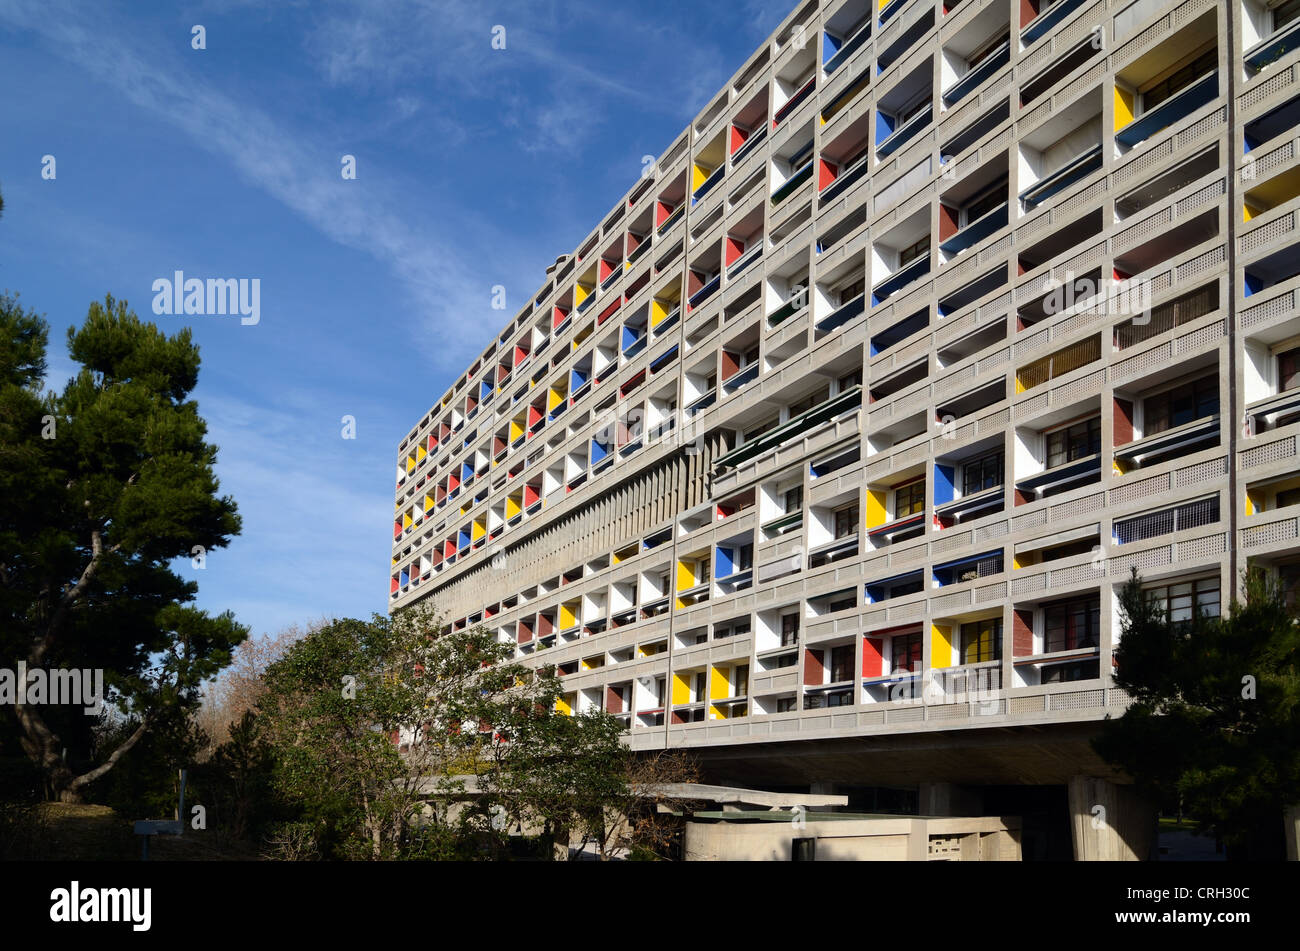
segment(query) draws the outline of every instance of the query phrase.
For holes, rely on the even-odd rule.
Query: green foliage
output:
[[[1173,624],[1144,595],[1136,572],[1122,591],[1123,629],[1116,655],[1116,682],[1136,699],[1120,720],[1108,721],[1095,745],[1101,756],[1125,769],[1141,787],[1164,803],[1179,802],[1204,832],[1212,828],[1233,846],[1248,847],[1251,858],[1279,854],[1282,810],[1300,800],[1300,622],[1270,577],[1257,570],[1247,574],[1245,603],[1234,602],[1223,617],[1196,617],[1188,623]]]
[[[42,667],[102,668],[113,699],[141,725],[102,763],[94,760],[92,721],[73,708],[13,708],[16,733],[26,754],[45,772],[50,794],[75,800],[92,781],[110,770],[159,718],[196,703],[199,685],[229,663],[231,650],[248,634],[228,613],[214,618],[192,606],[198,586],[170,569],[171,561],[224,547],[241,528],[234,501],[220,495],[214,471],[216,448],[205,441],[206,426],[189,395],[197,382],[199,355],[188,328],[169,336],[111,297],[91,305],[83,326],[68,329],[68,352],[82,367],[60,393],[41,393],[48,329],[45,321],[7,295],[0,295],[0,490],[6,502],[0,509],[0,654]]]
[[[519,844],[507,829],[523,822],[531,829],[577,831],[599,842],[610,839],[609,809],[626,791],[627,750],[620,741],[622,726],[606,713],[567,717],[554,710],[560,687],[551,670],[538,674],[510,660],[514,649],[482,628],[448,631],[433,610],[417,607],[388,618],[334,621],[294,644],[267,672],[258,720],[272,750],[275,793],[298,808],[300,825],[277,829],[276,854],[307,854],[346,859],[461,859],[509,856]],[[301,842],[304,829],[311,829],[311,844]]]

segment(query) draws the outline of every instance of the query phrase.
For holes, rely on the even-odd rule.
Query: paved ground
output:
[[[1216,842],[1213,837],[1199,836],[1188,830],[1161,829],[1158,836],[1158,861],[1226,861],[1226,852],[1216,850]]]

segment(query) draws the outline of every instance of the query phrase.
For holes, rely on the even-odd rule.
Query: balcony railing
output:
[[[800,168],[781,186],[771,195],[771,204],[774,206],[778,205],[792,194],[812,176],[814,160],[810,159]]]
[[[860,29],[843,43],[840,47],[825,63],[823,67],[824,71],[828,76],[845,61],[871,37],[871,23],[869,19]]]
[[[1045,34],[1083,4],[1085,0],[1060,0],[1054,6],[1043,12],[1022,30],[1020,36],[1022,45],[1027,46]]]
[[[1245,64],[1257,70],[1261,70],[1287,53],[1300,47],[1300,19],[1297,19],[1254,46],[1244,56]]]
[[[726,393],[730,394],[756,379],[759,372],[759,365],[757,361],[734,374],[723,383],[723,388]]]
[[[842,305],[817,324],[816,329],[821,332],[826,332],[838,328],[861,314],[865,308],[865,294],[860,294],[853,299]]]
[[[1008,40],[1001,44],[997,49],[959,79],[943,93],[943,100],[947,106],[952,106],[979,87],[983,82],[1008,63],[1010,58],[1010,45]]]
[[[1082,153],[1020,193],[1018,198],[1029,207],[1034,207],[1100,168],[1102,164],[1102,145],[1096,145]]]
[[[864,154],[850,165],[841,170],[837,177],[819,194],[819,202],[824,203],[832,200],[862,178],[868,170],[868,156]]]
[[[692,200],[692,204],[697,202],[708,194],[722,179],[726,169],[725,164],[720,164],[693,193]]]
[[[727,275],[728,279],[734,278],[747,267],[762,256],[763,248],[761,244],[752,249],[730,265],[727,270]]]
[[[854,386],[772,430],[744,444],[716,460],[716,466],[720,469],[733,467],[759,455],[810,429],[827,421],[846,411],[861,407],[861,386]]]
[[[777,127],[781,121],[791,113],[810,96],[816,85],[816,76],[814,75],[779,109],[775,112],[772,124],[773,129]]]
[[[953,255],[965,250],[1007,225],[1008,217],[1008,206],[1003,204],[957,232],[939,245],[944,254]]]
[[[1122,128],[1115,135],[1116,140],[1131,147],[1145,140],[1162,129],[1183,118],[1215,98],[1218,93],[1218,75],[1216,69],[1190,84],[1151,110]]]
[[[793,296],[784,304],[768,316],[769,325],[775,327],[806,309],[808,296],[804,291]]]
[[[715,292],[720,285],[721,277],[720,271],[708,281],[694,294],[688,299],[688,309],[692,309],[705,300]]]
[[[902,288],[924,277],[930,270],[930,256],[926,254],[901,267],[884,280],[875,286],[872,291],[872,306],[877,305]]]
[[[750,133],[749,137],[739,150],[733,153],[730,158],[730,164],[734,166],[742,161],[758,144],[766,138],[767,130],[765,125]]]
[[[932,113],[931,107],[927,106],[909,119],[877,145],[877,156],[882,158],[891,154],[929,125]]]
[[[684,212],[684,206],[680,206],[671,213],[657,229],[657,234],[662,236],[680,219]]]

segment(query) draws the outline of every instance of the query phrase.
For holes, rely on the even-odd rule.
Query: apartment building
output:
[[[1134,567],[1175,618],[1222,609],[1249,563],[1300,579],[1300,280],[1300,0],[811,0],[793,12],[573,252],[556,258],[541,287],[398,446],[390,608],[431,598],[459,627],[481,624],[563,678],[565,711],[603,709],[622,719],[634,749],[692,748],[714,781],[817,791],[911,789],[922,814],[1012,814],[1019,790],[1052,789],[1076,819],[1110,801],[1112,818],[1140,810],[1087,744],[1101,718],[1121,714],[1128,699],[1111,681],[1119,626],[1116,592]],[[1119,821],[1098,830],[1073,822],[1076,855],[1106,854],[1143,851]]]

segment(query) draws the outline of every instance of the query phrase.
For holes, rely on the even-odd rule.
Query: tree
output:
[[[206,426],[190,396],[197,382],[199,355],[187,328],[169,337],[110,296],[91,305],[82,327],[68,329],[69,354],[82,368],[60,393],[41,394],[48,330],[47,323],[8,294],[0,295],[0,490],[6,502],[0,510],[0,652],[40,669],[102,670],[111,701],[138,725],[101,763],[92,761],[92,721],[77,707],[13,705],[14,730],[27,757],[44,772],[48,796],[76,802],[90,783],[109,772],[165,714],[196,704],[200,685],[223,667],[248,632],[228,612],[214,617],[192,606],[198,587],[172,570],[171,561],[222,549],[241,528],[234,501],[217,495],[216,448],[205,441]]]
[[[1300,800],[1300,623],[1274,581],[1257,568],[1247,572],[1245,603],[1234,600],[1223,617],[1195,615],[1190,621],[1171,621],[1157,604],[1146,598],[1136,571],[1121,592],[1122,634],[1116,653],[1116,683],[1128,691],[1135,701],[1121,719],[1108,721],[1094,745],[1101,756],[1126,770],[1141,788],[1162,802],[1180,802],[1204,832],[1212,828],[1232,846],[1252,858],[1280,857],[1279,823],[1284,810]]]
[[[498,765],[507,734],[531,717],[542,717],[553,707],[556,692],[550,681],[507,661],[513,649],[480,627],[450,633],[433,609],[416,606],[389,618],[336,620],[308,634],[267,670],[259,715],[275,761],[275,788],[288,800],[300,804],[304,818],[317,830],[319,852],[346,857],[377,859],[460,856],[470,834],[499,832],[496,814],[471,785]],[[467,800],[471,806],[452,811],[446,804]]]

